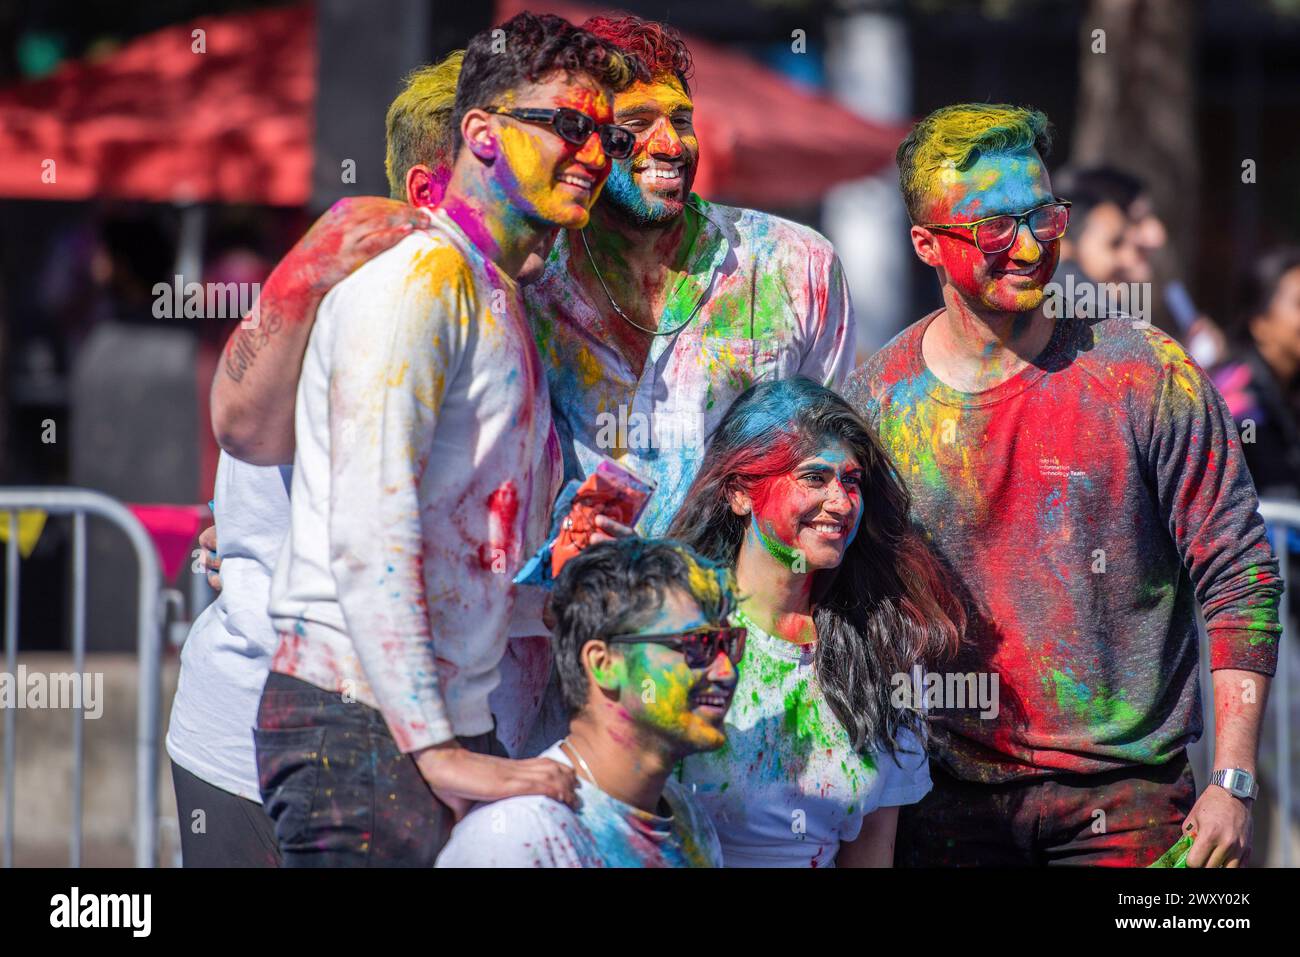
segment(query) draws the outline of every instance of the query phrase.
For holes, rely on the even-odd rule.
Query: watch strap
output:
[[[1236,797],[1243,799],[1254,799],[1258,794],[1258,784],[1251,773],[1239,768],[1215,769],[1210,776],[1210,783],[1223,787]]]

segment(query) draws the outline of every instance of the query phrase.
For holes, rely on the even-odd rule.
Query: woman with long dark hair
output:
[[[938,565],[910,527],[908,494],[868,426],[837,394],[809,380],[798,378],[755,385],[737,399],[715,431],[698,473],[668,533],[711,559],[734,566],[741,604],[732,621],[749,629],[739,681],[726,722],[728,742],[720,751],[689,757],[680,773],[714,819],[727,865],[747,866],[891,866],[898,806],[915,802],[930,790],[922,709],[911,693],[914,671],[954,650],[963,618],[941,585]]]

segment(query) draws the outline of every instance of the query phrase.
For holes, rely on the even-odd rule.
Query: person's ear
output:
[[[436,187],[432,170],[423,164],[416,164],[409,169],[406,176],[406,186],[407,200],[410,205],[418,207],[431,207],[436,205],[441,197],[434,194],[441,192]]]
[[[1247,323],[1247,328],[1252,339],[1257,345],[1268,340],[1270,328],[1270,315],[1263,313],[1256,313],[1250,317]]]
[[[604,692],[616,697],[621,689],[623,682],[623,673],[622,662],[614,655],[610,645],[600,640],[593,640],[586,643],[581,652],[582,663],[591,681]]]
[[[473,155],[485,162],[490,162],[496,158],[498,150],[497,139],[491,124],[492,115],[481,109],[470,109],[462,119],[460,128],[463,141]]]
[[[747,516],[751,514],[753,507],[752,497],[745,491],[738,489],[733,489],[728,494],[728,498],[731,509],[734,514],[741,516]]]
[[[917,257],[927,266],[936,267],[942,266],[942,256],[939,248],[938,239],[934,232],[921,226],[913,225],[910,230],[910,238]]]

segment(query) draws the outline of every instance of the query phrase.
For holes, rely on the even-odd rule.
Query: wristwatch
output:
[[[1258,794],[1259,790],[1258,785],[1254,777],[1250,772],[1237,768],[1214,770],[1210,776],[1210,783],[1222,787],[1234,796],[1240,799],[1254,799]]]

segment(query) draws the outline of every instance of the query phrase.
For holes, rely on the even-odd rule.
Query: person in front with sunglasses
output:
[[[952,671],[999,678],[997,709],[960,708],[947,699],[931,710],[937,748],[932,794],[900,815],[899,860],[908,865],[1148,865],[1187,831],[1196,834],[1188,865],[1237,866],[1247,858],[1259,727],[1277,654],[1280,580],[1232,419],[1208,377],[1169,336],[1131,317],[1079,315],[1071,303],[1047,298],[1069,217],[1069,203],[1054,195],[1044,163],[1050,128],[1042,112],[1016,106],[969,103],[941,108],[917,123],[896,153],[913,249],[939,278],[943,305],[904,331],[854,374],[845,397],[872,423],[911,493],[917,522],[967,607],[968,627]],[[1198,800],[1185,748],[1202,732],[1196,602],[1205,618],[1216,713],[1213,776]]]
[[[574,770],[577,776],[577,808],[539,795],[513,797],[478,806],[456,826],[437,862],[438,867],[710,867],[722,865],[718,839],[708,817],[670,774],[684,756],[720,748],[725,742],[724,720],[736,686],[736,664],[744,653],[746,630],[727,623],[735,602],[731,573],[673,541],[627,537],[590,546],[566,564],[551,595],[555,660],[565,702],[572,714],[566,736],[541,754]]]
[[[737,398],[720,423],[669,534],[734,571],[740,604],[731,621],[745,628],[748,636],[723,748],[685,758],[680,777],[713,819],[727,866],[778,867],[891,866],[898,807],[920,800],[930,790],[922,711],[895,696],[895,678],[950,653],[958,638],[960,610],[947,608],[938,567],[908,526],[908,495],[867,426],[836,393],[803,377],[756,385]]]

